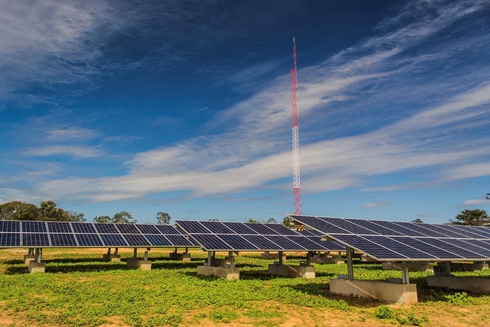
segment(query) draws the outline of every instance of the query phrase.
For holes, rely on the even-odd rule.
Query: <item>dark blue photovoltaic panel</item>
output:
[[[177,219],[176,224],[180,227],[187,233],[192,234],[196,233],[205,234],[212,234],[212,232],[204,226],[204,225],[197,221],[184,221],[178,220]]]
[[[416,238],[419,240],[423,242],[431,245],[438,248],[443,249],[460,257],[465,258],[482,258],[483,256],[476,254],[464,249],[453,245],[449,243],[450,242],[455,241],[453,240],[455,239],[449,240],[449,242],[445,242],[439,239],[431,238]]]
[[[155,229],[156,228],[163,234],[168,235],[166,234],[173,235],[171,234],[177,235],[181,234],[176,228],[170,225],[155,225]]]
[[[473,233],[477,233],[485,238],[490,238],[490,229],[489,227],[471,226],[456,226],[459,227],[466,228]]]
[[[118,229],[121,234],[141,234],[140,230],[133,224],[115,224],[116,228]]]
[[[306,237],[300,236],[288,236],[288,240],[289,239],[296,243],[300,245],[304,248],[309,251],[324,251],[328,250],[326,247],[318,243],[313,241],[313,240]]]
[[[153,247],[173,247],[172,243],[163,235],[157,235],[150,234],[146,235],[146,237]]]
[[[236,234],[233,230],[229,228],[221,222],[207,221],[201,221],[200,223],[206,227],[206,228],[214,233],[219,234]]]
[[[86,233],[90,234],[97,233],[92,223],[86,223],[73,222],[71,225],[75,233],[85,234]]]
[[[211,234],[193,234],[192,237],[207,250],[209,251],[216,250],[223,250],[228,251],[232,249],[232,247],[219,238],[217,235]]]
[[[22,246],[27,247],[49,247],[50,245],[49,241],[48,236],[47,234],[33,233],[26,233],[22,234]]]
[[[51,244],[52,247],[74,247],[78,246],[78,245],[73,234],[69,234],[53,233],[55,234],[50,234]]]
[[[159,230],[153,225],[141,224],[135,224],[136,227],[144,234],[161,234]]]
[[[265,225],[260,223],[245,223],[245,225],[251,229],[252,229],[261,235],[278,235],[278,233]]]
[[[324,241],[317,237],[308,237],[308,238],[321,245],[322,245],[330,251],[344,251],[346,250],[346,246],[336,241]]]
[[[97,223],[93,225],[99,233],[112,234],[119,234],[119,232],[115,226],[111,223]]]
[[[375,223],[379,225],[383,226],[391,230],[393,230],[401,234],[401,235],[410,236],[425,236],[425,234],[404,227],[396,224],[392,222],[384,221],[380,221],[376,220]]]
[[[460,233],[466,237],[467,238],[477,238],[475,239],[482,238],[488,238],[488,236],[484,234],[480,233],[476,229],[472,229],[471,226],[462,226],[453,225],[449,226],[444,226],[454,231]]]
[[[324,235],[324,233],[322,233],[316,230],[310,229],[304,229],[303,231],[297,232],[300,234],[306,236],[320,236],[320,237]]]
[[[0,247],[19,247],[20,245],[20,233],[0,233]]]
[[[242,237],[248,241],[253,244],[258,248],[262,250],[269,250],[273,251],[276,250],[280,251],[284,249],[283,248],[265,237],[260,235],[242,235]]]
[[[144,247],[150,247],[151,245],[145,237],[141,234],[123,234],[123,236],[129,246],[133,246],[135,247],[139,246]]]
[[[354,223],[356,223],[355,224],[365,228],[373,231],[381,235],[389,236],[390,235],[394,235],[403,236],[403,233],[398,232],[394,230],[388,228],[382,225],[378,224],[378,221],[372,221],[356,219],[355,221],[354,219],[350,221]]]
[[[79,246],[84,247],[100,247],[104,246],[104,245],[98,235],[99,234],[75,234],[75,236],[78,242]]]
[[[280,224],[263,224],[266,226],[271,229],[275,231],[280,235],[289,235],[296,236],[299,234],[294,230],[292,230]]]
[[[182,235],[172,235],[168,234],[170,235],[166,235],[167,239],[171,242],[174,247],[191,247],[196,246],[198,245],[191,242],[191,241],[184,236]]]
[[[443,234],[424,227],[422,226],[426,224],[413,223],[399,222],[395,222],[394,224],[405,227],[405,228],[410,229],[423,234],[426,236],[437,237],[444,237],[447,236]]]
[[[264,237],[266,237],[266,238],[282,247],[284,250],[295,251],[302,251],[306,250],[305,248],[298,244],[292,241],[288,238],[283,236],[275,235],[269,235]]]
[[[422,241],[426,238],[417,239],[410,237],[394,237],[392,238],[408,246],[412,247],[429,254],[437,258],[442,259],[457,259],[461,257],[454,254],[443,249],[432,246]]]
[[[15,233],[20,232],[20,221],[14,221],[0,220],[0,232],[8,232]]]
[[[235,222],[223,222],[223,224],[232,230],[236,233],[241,235],[252,234],[259,234],[256,232],[252,229],[248,227],[243,223]]]
[[[435,234],[429,236],[438,237],[440,237],[436,235],[439,234],[443,236],[441,237],[450,237],[461,238],[465,236],[460,233],[457,233],[453,231],[449,228],[451,226],[434,225],[422,223],[420,223],[416,225],[419,226],[431,231],[431,232]]]
[[[51,222],[47,222],[48,230],[51,233],[73,233],[72,229],[71,228],[70,223],[66,222],[53,222],[49,221]]]
[[[402,255],[409,258],[414,259],[435,259],[436,257],[428,253],[424,252],[417,248],[409,246],[399,241],[395,238],[391,238],[384,236],[371,236],[365,235],[364,238],[372,242],[385,247]]]
[[[379,234],[372,230],[358,225],[357,223],[361,221],[362,220],[354,219],[349,220],[341,218],[326,218],[326,221],[345,230],[346,230],[351,233],[357,235],[374,235]]]
[[[373,257],[377,259],[406,259],[407,257],[390,250],[382,246],[376,244],[362,237],[348,234],[344,235],[339,234],[334,236],[337,239],[343,243],[348,245],[360,251],[364,252]]]
[[[121,234],[100,234],[100,236],[105,246],[110,247],[126,247],[127,245]]]
[[[453,239],[449,240],[442,240],[448,242],[449,242],[453,245],[464,249],[480,255],[486,258],[490,258],[490,248],[487,246],[483,245],[484,243],[479,242],[476,240],[468,240]]]
[[[41,221],[22,221],[22,232],[25,233],[46,233],[47,231],[45,222]]]
[[[232,248],[228,248],[226,249],[233,250],[257,250],[258,248],[239,235],[233,234],[223,234],[218,236]]]
[[[345,230],[325,221],[324,219],[321,219],[317,217],[309,216],[289,216],[291,217],[299,222],[303,223],[309,226],[325,233],[326,234],[332,234],[334,233],[347,234],[351,232]]]

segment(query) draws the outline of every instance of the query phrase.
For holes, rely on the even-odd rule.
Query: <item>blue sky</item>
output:
[[[292,37],[296,36],[297,48],[303,214],[408,221],[418,218],[434,223],[446,222],[464,209],[490,209],[484,195],[490,191],[490,5],[488,1],[372,1],[358,0],[294,1],[52,1],[0,0],[0,203],[17,200],[35,204],[51,199],[64,209],[84,213],[87,219],[127,210],[140,222],[154,222],[157,211],[168,212],[173,219],[219,219],[223,221],[267,220],[270,216],[281,222],[285,215],[293,212],[290,78]]]

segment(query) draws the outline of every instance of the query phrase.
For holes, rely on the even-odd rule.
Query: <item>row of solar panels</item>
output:
[[[486,227],[427,224],[340,218],[309,216],[289,216],[296,221],[316,230],[332,239],[381,261],[448,261],[453,260],[486,261],[490,260],[490,228]]]
[[[297,232],[278,224],[257,224],[232,222],[178,221],[178,228],[168,225],[134,224],[107,224],[68,222],[12,221],[0,221],[0,247],[200,247],[207,251],[340,251],[344,247],[338,242],[322,242],[320,232],[311,231]]]

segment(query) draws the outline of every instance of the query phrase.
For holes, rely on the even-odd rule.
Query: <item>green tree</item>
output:
[[[99,223],[110,223],[112,222],[112,218],[108,216],[96,216],[93,220],[94,222]]]
[[[248,223],[258,223],[260,222],[254,219],[250,218],[247,222]]]
[[[125,224],[134,224],[137,222],[136,219],[133,218],[132,214],[126,211],[122,211],[120,212],[115,214],[112,219],[112,222],[116,224],[122,223]]]
[[[86,221],[85,217],[83,213],[78,213],[73,211],[69,211],[67,212],[69,219],[69,221],[76,222],[84,222]]]
[[[169,224],[171,220],[171,218],[169,214],[164,212],[158,212],[156,216],[156,217],[158,224]]]
[[[410,222],[415,223],[424,223],[422,219],[418,218],[415,219]]]
[[[283,225],[288,228],[291,228],[293,224],[293,219],[288,216],[286,216],[283,220],[282,225]]]
[[[215,218],[212,218],[207,221],[215,222],[219,222],[219,219]]]
[[[40,220],[40,214],[39,209],[36,205],[23,202],[19,201],[12,201],[0,205],[0,220]]]
[[[465,209],[454,218],[456,219],[450,219],[450,223],[454,225],[462,225],[481,226],[486,224],[490,224],[490,218],[487,214],[485,210],[475,209],[473,210]]]
[[[69,215],[66,211],[61,208],[57,207],[56,203],[50,200],[46,201],[44,201],[40,203],[39,207],[40,217],[41,215],[40,220],[44,220],[65,221],[70,221],[70,217]]]
[[[273,218],[272,217],[270,218],[265,222],[269,224],[274,224],[278,222]]]

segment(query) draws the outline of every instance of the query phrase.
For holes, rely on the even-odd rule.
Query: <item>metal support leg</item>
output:
[[[313,252],[311,252],[309,251],[306,256],[306,263],[308,267],[311,265],[311,257],[313,256]]]
[[[278,252],[279,256],[279,264],[282,265],[283,263],[283,251],[280,251]]]
[[[189,253],[188,248],[187,246],[185,249],[185,250],[184,254],[188,254]]]
[[[405,284],[409,284],[409,275],[408,268],[406,262],[402,262],[402,283]]]
[[[107,254],[110,255],[111,253],[111,248],[108,248]]]
[[[35,253],[35,262],[37,263],[41,263],[42,261],[42,248],[36,248]]]
[[[447,276],[451,276],[451,263],[452,262],[448,261],[446,262],[445,263],[446,268],[445,271],[445,275]]]
[[[208,260],[207,264],[208,266],[212,266],[213,258],[213,253],[212,251],[208,251]]]
[[[148,256],[150,249],[151,248],[147,248],[147,249],[144,253],[144,261],[148,261]]]
[[[118,248],[115,248],[114,255],[118,255]]]
[[[174,248],[173,254],[174,252],[176,254],[178,252],[178,248]]]
[[[29,248],[28,251],[28,255],[30,256],[34,255],[34,249],[33,248]]]
[[[347,246],[346,248],[347,260],[347,266],[348,270],[347,275],[348,279],[354,279],[353,266],[352,260],[353,254],[353,249]]]
[[[137,257],[137,249],[135,246],[133,254],[133,258],[136,259]]]
[[[235,268],[234,255],[233,251],[229,251],[230,269],[231,268]]]

